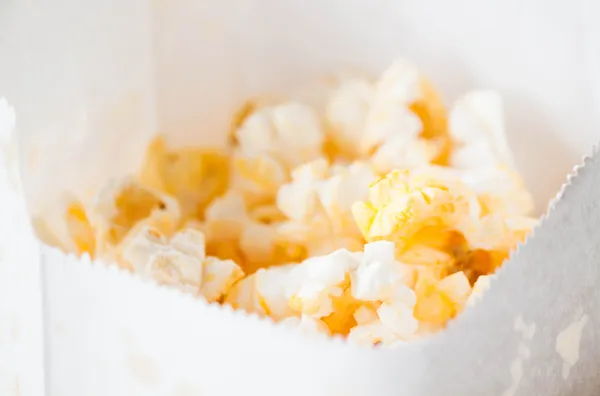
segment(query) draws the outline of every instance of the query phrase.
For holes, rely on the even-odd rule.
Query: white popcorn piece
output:
[[[144,224],[140,224],[132,230],[120,247],[120,260],[122,265],[131,269],[143,276],[152,278],[160,283],[178,287],[183,290],[197,295],[201,294],[210,302],[219,300],[243,274],[242,270],[231,260],[222,260],[212,257],[205,257],[204,236],[201,232],[191,228],[185,229],[177,233],[169,240],[155,229]]]
[[[333,298],[341,296],[343,292],[342,286],[359,264],[359,256],[345,250],[339,250],[326,256],[308,258],[302,263],[293,267],[290,273],[286,293],[290,306],[299,312],[317,318],[322,318],[333,312]]]
[[[306,334],[323,334],[330,335],[330,331],[326,324],[322,321],[306,315],[301,315],[301,317],[292,316],[284,319],[280,322],[284,325],[292,327],[297,329]]]
[[[352,328],[348,336],[348,341],[357,345],[370,346],[377,344],[390,345],[400,341],[400,337],[389,327],[385,325],[378,320],[372,322],[358,325]]]
[[[361,78],[354,78],[343,82],[333,91],[327,104],[326,113],[326,119],[331,127],[332,139],[337,149],[343,153],[351,157],[355,157],[359,155],[358,147],[363,137],[367,117],[374,94],[374,87],[367,79]]]
[[[246,277],[237,282],[228,293],[225,301],[234,307],[252,313],[271,316],[275,319],[282,319],[287,317],[296,315],[296,313],[288,304],[288,299],[285,294],[285,290],[288,283],[289,275],[290,270],[295,267],[292,265],[284,265],[265,269],[259,269],[257,272]]]
[[[267,154],[278,160],[288,168],[292,168],[301,164],[315,159],[322,155],[322,148],[325,138],[324,128],[316,112],[309,106],[295,102],[291,102],[260,109],[248,117],[240,128],[235,132],[240,145],[249,154]]]
[[[167,247],[163,247],[152,254],[149,259],[145,264],[139,263],[136,267],[136,271],[143,275],[153,278],[161,284],[171,285],[179,287],[194,294],[199,294],[203,274],[202,267],[202,262],[197,258]]]
[[[377,84],[371,107],[367,117],[365,131],[361,145],[361,150],[364,154],[370,152],[391,138],[400,136],[407,140],[416,140],[423,127],[422,123],[418,116],[409,109],[410,104],[421,98],[420,76],[416,68],[401,58],[385,71]]]
[[[340,216],[344,216],[349,215],[354,202],[365,199],[368,194],[368,188],[370,184],[374,180],[376,176],[369,164],[365,162],[355,162],[343,167],[339,165],[331,167],[331,172],[332,176],[317,185],[316,189],[321,204],[324,209],[330,218],[334,219]]]
[[[277,195],[277,206],[287,217],[295,221],[302,222],[309,221],[316,213],[318,208],[317,193],[315,190],[316,183],[326,177],[327,177],[328,167],[327,161],[322,158],[300,166],[292,171],[292,182],[281,186]]]
[[[413,313],[414,305],[410,306],[401,302],[384,302],[377,310],[381,323],[385,326],[390,328],[399,338],[405,339],[415,334],[419,326],[419,321],[415,318]]]
[[[206,256],[205,247],[205,237],[203,233],[191,228],[185,228],[178,232],[169,240],[172,247],[187,255],[195,257],[200,260],[204,260]]]
[[[293,182],[281,186],[278,196],[277,204],[280,209],[290,220],[279,225],[279,234],[284,239],[293,240],[304,245],[311,256],[328,254],[340,248],[356,251],[362,248],[363,239],[352,216],[351,208],[355,201],[366,198],[369,185],[376,176],[369,165],[363,162],[356,162],[346,165],[336,164],[330,167],[325,160],[321,159],[304,165],[292,171]]]
[[[458,146],[454,151],[451,157],[451,166],[460,169],[479,169],[487,167],[493,167],[499,164],[504,164],[514,168],[514,161],[506,137],[504,129],[502,104],[500,95],[492,91],[473,91],[464,95],[456,101],[450,113],[449,122],[450,133],[454,140],[458,142]]]
[[[367,121],[361,147],[362,153],[368,153],[373,151],[378,147],[388,142],[392,139],[400,139],[390,144],[391,149],[400,145],[405,146],[409,145],[409,143],[418,139],[423,126],[419,117],[408,109],[407,104],[385,103],[381,103],[375,102],[371,108]],[[405,148],[404,152],[408,151]]]
[[[412,271],[404,265],[394,259],[394,243],[385,241],[379,241],[366,244],[362,261],[352,278],[352,294],[356,299],[364,301],[387,301],[392,299],[396,289],[410,280]]]
[[[414,102],[421,98],[422,95],[420,85],[420,74],[415,66],[405,59],[397,59],[394,63],[385,70],[377,83],[376,100],[381,100],[387,102],[392,102],[409,104]]]
[[[428,165],[439,155],[442,148],[437,142],[418,138],[414,136],[397,134],[385,140],[376,151],[371,158],[373,165],[378,172],[383,174],[391,171],[395,169],[411,169],[423,167]]]
[[[192,289],[195,294],[199,293],[202,280],[202,259],[194,255],[190,255],[175,248],[169,244],[167,239],[155,229],[145,225],[143,225],[132,230],[131,234],[126,239],[120,249],[121,253],[120,257],[123,265],[132,269],[141,275],[155,279],[160,283],[184,287],[188,290]]]
[[[503,166],[493,166],[486,168],[478,168],[461,172],[461,180],[478,194],[493,213],[511,215],[527,215],[534,209],[534,199],[525,187],[523,182],[518,174],[513,170]]]
[[[213,257],[207,257],[202,264],[202,285],[200,290],[203,296],[210,302],[218,301],[222,297],[227,294],[236,281],[242,278],[244,274],[238,265],[231,260],[223,260]]]
[[[379,316],[376,309],[365,305],[361,305],[354,313],[353,316],[358,326],[359,325],[366,324],[377,321],[379,318]]]
[[[291,273],[295,266],[292,264],[273,267],[259,270],[256,274],[256,286],[262,308],[271,316],[276,319],[280,319],[295,315],[295,311],[289,306],[286,291],[290,279],[293,275]]]

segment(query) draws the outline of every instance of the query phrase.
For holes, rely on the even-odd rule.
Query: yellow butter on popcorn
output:
[[[91,204],[66,195],[56,213],[36,220],[34,225],[43,240],[68,252],[89,254],[160,283],[273,320],[307,334],[342,335],[355,344],[396,346],[440,330],[487,289],[494,272],[538,222],[530,216],[534,203],[514,165],[504,130],[500,97],[491,91],[475,91],[464,94],[448,112],[430,81],[406,60],[398,59],[375,80],[359,75],[341,76],[320,89],[318,102],[268,100],[248,102],[233,119],[229,146],[224,150],[196,147],[169,148],[162,136],[150,142],[139,174],[108,183]]]
[[[159,137],[149,144],[139,178],[142,184],[173,196],[178,200],[181,207],[183,219],[196,218],[201,219],[208,204],[216,197],[225,192],[229,181],[229,171],[228,158],[223,152],[216,150],[190,147],[174,150],[168,150],[163,137]]]
[[[123,239],[132,228],[141,222],[156,228],[160,232],[167,235],[172,234],[177,228],[181,219],[181,209],[178,201],[174,198],[157,190],[152,189],[141,184],[133,178],[126,178],[108,184],[105,189],[101,191],[91,212],[91,221],[96,231],[96,244],[99,254],[109,254]]]

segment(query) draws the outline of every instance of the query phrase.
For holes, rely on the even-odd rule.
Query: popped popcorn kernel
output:
[[[444,278],[433,284],[427,285],[422,292],[418,294],[417,301],[414,310],[415,317],[421,321],[437,325],[444,325],[448,320],[452,318],[462,309],[466,302],[471,291],[471,286],[469,281],[463,272],[458,272]]]
[[[459,219],[470,216],[473,211],[477,210],[475,201],[468,195],[468,191],[450,188],[448,184],[434,178],[428,177],[414,176],[408,171],[393,171],[371,185],[369,193],[369,201],[355,203],[353,210],[355,218],[365,238],[369,241],[388,239],[393,240],[396,244],[397,249],[402,250],[420,229],[427,227],[438,226],[455,227]]]
[[[410,169],[425,166],[432,163],[439,164],[447,164],[451,146],[451,139],[448,133],[446,110],[439,96],[430,83],[406,60],[400,59],[387,69],[377,83],[365,124],[365,131],[361,144],[363,153],[372,154],[371,160],[380,173],[386,173],[397,168],[406,168]]]
[[[239,191],[243,194],[246,204],[251,207],[262,204],[269,204],[274,200],[280,185],[287,181],[288,177],[287,172],[280,163],[266,155],[258,155],[254,156],[239,154],[234,156],[233,161],[233,184],[232,188]]]
[[[314,160],[322,155],[322,147],[325,140],[325,133],[322,122],[314,110],[308,106],[297,102],[292,102],[259,109],[246,118],[241,126],[236,132],[237,141],[244,151],[250,154],[263,154],[272,156],[290,169],[308,161]]]
[[[202,268],[202,273],[203,281],[200,289],[203,296],[209,301],[217,301],[227,294],[235,283],[245,275],[242,270],[233,260],[222,260],[215,257],[208,257],[203,261]]]
[[[145,163],[140,174],[140,180],[143,184],[176,197],[179,201],[183,218],[203,218],[205,210],[209,203],[216,197],[224,193],[228,185],[229,175],[228,157],[222,152],[215,150],[191,147],[174,150],[168,150],[164,140],[160,136],[150,144],[146,154]]]
[[[157,228],[162,233],[169,235],[174,232],[179,224],[181,217],[180,205],[176,199],[164,193],[145,187],[132,178],[127,178],[108,185],[99,195],[91,214],[91,220],[96,230],[97,235],[96,245],[100,253],[107,252],[118,245],[132,228],[142,221]]]
[[[198,292],[202,279],[202,258],[182,252],[170,244],[167,238],[156,229],[148,226],[142,226],[132,230],[132,234],[128,236],[121,249],[120,258],[122,265],[133,269],[138,273],[156,279],[159,283],[190,287],[195,287]]]
[[[329,335],[330,333],[329,329],[326,324],[322,321],[306,315],[303,315],[299,318],[294,316],[283,319],[280,323],[290,327],[299,329],[299,330],[308,334],[316,334],[320,333]]]

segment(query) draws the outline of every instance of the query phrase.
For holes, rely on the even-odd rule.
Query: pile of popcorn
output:
[[[487,286],[490,277],[537,222],[530,215],[533,201],[515,170],[504,132],[500,97],[492,91],[474,91],[462,96],[448,112],[430,83],[408,61],[398,60],[376,80],[356,75],[343,76],[327,87],[328,96],[324,106],[308,105],[296,101],[247,105],[235,118],[228,150],[191,147],[172,150],[160,136],[150,144],[139,174],[111,183],[88,204],[69,196],[54,220],[38,220],[35,225],[44,240],[68,252],[85,253],[166,285],[278,321],[310,333],[340,334],[359,344],[397,345],[441,329]]]

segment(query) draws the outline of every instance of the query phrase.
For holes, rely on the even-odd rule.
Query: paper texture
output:
[[[7,96],[17,109],[22,175],[31,213],[42,211],[66,188],[85,197],[111,177],[134,170],[149,138],[158,131],[166,133],[172,144],[201,143],[210,145],[223,143],[232,112],[246,99],[259,95],[286,92],[346,67],[378,72],[399,55],[412,60],[435,82],[448,102],[467,89],[484,88],[498,90],[505,100],[506,126],[517,163],[541,211],[599,135],[600,80],[594,72],[600,64],[600,29],[591,18],[600,6],[585,0],[572,3],[539,0],[492,2],[461,0],[457,2],[384,1],[272,2],[233,0],[218,2],[183,0],[78,1],[73,0],[12,2],[0,13],[7,39],[0,64],[0,94]],[[131,394],[158,395],[235,395],[239,394],[290,395],[524,395],[576,391],[586,395],[596,384],[567,347],[556,348],[558,332],[590,315],[580,333],[582,343],[595,343],[589,332],[595,322],[587,305],[575,306],[559,296],[559,290],[579,301],[591,287],[562,283],[566,273],[544,275],[541,248],[521,252],[501,273],[489,296],[442,335],[393,350],[358,349],[339,340],[309,339],[262,320],[203,303],[120,272],[44,248],[41,255],[45,304],[46,394],[53,396]],[[574,222],[585,213],[582,209],[569,218],[565,208],[555,221]],[[580,353],[580,360],[596,358],[594,346]],[[561,338],[577,340],[577,327]],[[565,252],[551,251],[571,266]],[[567,380],[563,379],[564,361],[569,365]],[[539,230],[540,244],[550,238]]]
[[[0,98],[0,261],[0,394],[9,396],[28,395],[42,395],[44,390],[44,355],[43,351],[42,286],[39,245],[33,236],[29,221],[19,176],[17,149],[14,131],[15,114],[4,99]]]

